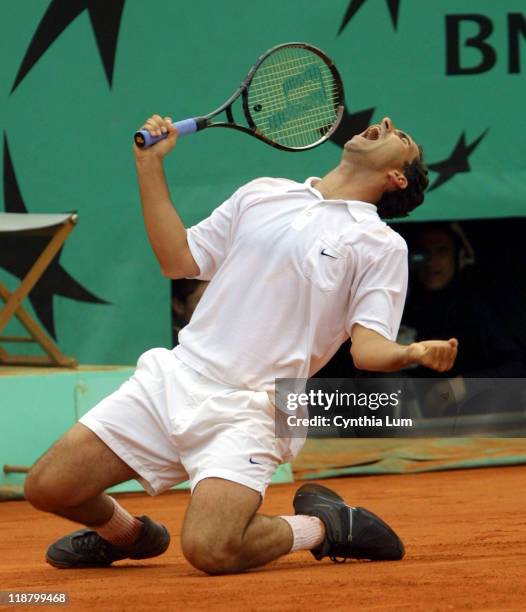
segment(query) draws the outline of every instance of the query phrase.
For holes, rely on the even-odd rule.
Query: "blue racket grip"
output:
[[[135,143],[140,149],[148,148],[167,137],[167,133],[160,136],[152,136],[148,130],[143,129],[136,132],[134,136]],[[177,130],[180,137],[197,131],[198,125],[195,119],[192,118],[172,123]]]

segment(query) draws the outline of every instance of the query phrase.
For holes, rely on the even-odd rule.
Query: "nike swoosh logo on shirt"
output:
[[[252,456],[251,458],[250,456],[249,461],[251,464],[262,465],[260,462],[257,462],[252,459]]]
[[[325,249],[324,248],[321,252],[321,255],[327,256],[332,258],[337,259],[337,257],[335,257],[335,256],[328,253],[327,253]]]

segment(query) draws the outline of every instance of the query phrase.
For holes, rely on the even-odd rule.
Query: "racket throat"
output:
[[[196,126],[196,131],[199,131],[206,128],[210,126],[210,120],[206,117],[198,117],[194,119],[197,127]]]
[[[227,106],[225,113],[226,111],[227,118],[230,123],[235,123],[235,121],[233,115],[232,108],[230,105],[228,108]]]

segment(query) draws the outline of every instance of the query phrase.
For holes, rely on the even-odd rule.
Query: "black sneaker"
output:
[[[296,515],[306,515],[315,516],[321,519],[325,525],[326,533],[324,540],[319,547],[310,551],[318,561],[327,556],[334,562],[343,562],[348,558],[378,560],[399,560],[403,558],[405,550],[402,542],[393,530],[383,521],[371,512],[361,507],[349,507],[340,496],[328,488],[318,484],[305,484],[296,492],[293,503]]]
[[[59,569],[70,568],[105,567],[116,561],[127,558],[134,559],[143,559],[158,556],[166,551],[170,542],[170,536],[166,528],[162,525],[153,521],[146,516],[142,516],[138,519],[143,522],[144,526],[138,540],[132,545],[123,547],[112,544],[100,536],[96,531],[86,528],[74,532],[58,540],[47,549],[46,562]]]

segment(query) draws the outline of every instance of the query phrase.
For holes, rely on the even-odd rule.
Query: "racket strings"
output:
[[[320,130],[333,123],[336,117],[336,113],[333,108],[327,109],[322,109],[316,108],[309,111],[306,115],[291,119],[284,125],[273,129],[267,126],[264,133],[269,137],[275,139],[303,138],[304,144],[310,142],[313,132],[317,139],[321,136]],[[264,124],[264,117],[258,122],[263,129]]]
[[[284,96],[277,96],[273,99],[268,96],[267,92],[262,91],[259,95],[254,96],[256,102],[258,97],[271,101],[265,104],[264,110],[268,112],[273,112],[283,108],[282,100],[280,99]],[[319,91],[319,87],[315,86],[309,89],[307,88],[301,92],[297,92],[297,93],[287,97],[287,102],[292,103],[300,101],[310,94]],[[328,99],[333,102],[330,106],[330,110],[335,111],[334,102],[337,98],[337,95],[339,90],[337,84],[331,80],[328,87],[324,87],[325,91],[328,91]]]
[[[306,68],[310,63],[311,65],[314,57],[312,53],[308,52],[308,56],[305,52],[300,55],[295,54],[291,57],[286,57],[292,50],[282,50],[279,54],[276,53],[268,57],[262,65],[258,68],[257,73],[261,78],[262,85],[265,85],[265,81],[270,77],[271,83],[275,83],[280,88],[285,79],[298,73],[298,69]]]
[[[316,141],[324,135],[323,129],[332,124],[332,119],[328,119],[324,124],[320,125],[320,120],[318,119],[307,126],[303,126],[305,129],[292,128],[283,130],[278,133],[266,132],[265,135],[270,138],[279,142],[294,144],[299,144],[302,146],[306,146],[311,143],[314,134]]]
[[[332,74],[330,70],[323,60],[311,52],[304,51],[301,56],[291,57],[287,59],[278,58],[271,56],[258,68],[257,74],[263,74],[267,77],[266,72],[271,72],[270,78],[275,81],[277,76],[281,77],[277,80],[278,85],[281,85],[287,77],[296,76],[300,70],[315,65],[319,68],[324,68],[326,72]],[[283,55],[283,51],[280,55]]]
[[[249,105],[251,109],[251,115],[260,132],[274,141],[291,146],[307,146],[319,140],[335,121],[338,110],[340,89],[329,67],[319,56],[305,49],[289,48],[268,57],[258,69],[252,80],[249,91]],[[315,97],[320,92],[319,99]]]
[[[317,137],[321,136],[319,130],[328,125],[333,123],[336,117],[336,113],[333,108],[327,109],[314,108],[304,115],[288,120],[285,125],[277,127],[273,129],[268,126],[268,117],[262,117],[258,122],[260,128],[265,127],[266,135],[270,137],[276,137],[280,135],[283,137],[290,137],[306,135],[314,131]]]
[[[268,77],[264,74],[260,77],[260,82],[251,86],[251,92],[256,96],[264,96],[270,99],[273,97],[277,100],[279,99],[283,100],[285,97],[282,90],[283,84],[287,78],[298,76],[298,69],[304,69],[313,66],[312,60],[310,59],[300,64],[296,62],[288,68],[288,72],[284,72],[281,65],[277,66],[279,73],[271,73]],[[324,74],[320,72],[322,76],[324,88],[327,83],[337,89],[337,87],[332,74],[325,64],[322,64],[321,68],[325,68]],[[308,87],[308,83],[304,87],[298,88],[296,92],[286,96],[287,101],[297,99],[301,99],[305,94],[304,90]],[[312,86],[312,91],[319,90],[319,81]],[[270,89],[275,90],[275,96],[270,95]],[[291,67],[297,69],[292,72]],[[271,66],[273,70],[276,66]]]
[[[276,133],[268,132],[264,135],[278,142],[292,146],[307,146],[318,140],[324,135],[324,131],[326,127],[331,125],[334,119],[328,119],[322,123],[319,117],[308,125],[304,122],[301,130],[299,125],[283,129]]]
[[[336,115],[336,110],[333,108],[327,108],[323,109],[319,108],[315,108],[310,110],[306,116],[297,117],[290,120],[285,126],[275,129],[269,128],[269,131],[273,133],[282,130],[287,131],[297,123],[301,123],[302,126],[313,125],[318,121],[324,121],[328,120],[333,121]],[[309,113],[311,116],[309,119]]]

